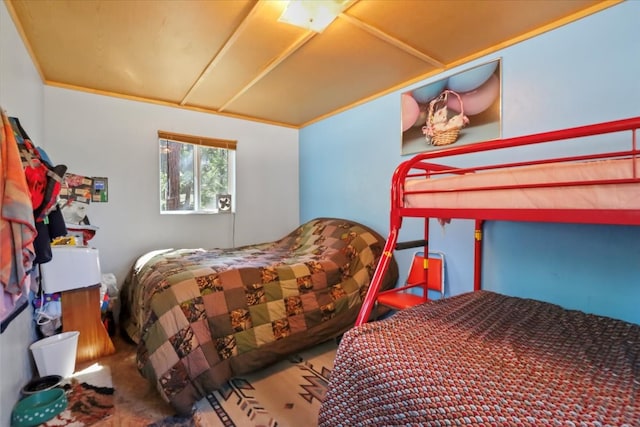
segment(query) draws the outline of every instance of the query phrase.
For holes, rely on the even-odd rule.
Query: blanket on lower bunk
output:
[[[345,334],[338,350],[328,390],[319,413],[319,426],[443,426],[456,425],[529,426],[552,425],[591,426],[640,426],[640,325],[566,309],[549,303],[506,296],[486,291],[479,291],[428,303],[405,310],[387,319],[352,329]]]

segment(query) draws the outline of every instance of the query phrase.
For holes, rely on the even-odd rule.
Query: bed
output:
[[[371,229],[354,221],[332,218],[318,218],[304,224],[277,241],[229,249],[172,249],[152,251],[140,257],[133,266],[121,290],[121,328],[137,345],[137,366],[142,375],[155,384],[162,397],[181,414],[189,414],[194,403],[208,392],[219,388],[229,379],[269,365],[289,354],[339,336],[353,326],[383,247],[385,239]],[[397,268],[394,264],[386,276],[382,288],[392,288],[397,280]]]
[[[354,328],[345,333],[337,353],[329,387],[319,413],[319,426],[413,425],[430,426],[467,425],[521,425],[640,426],[640,325],[582,312],[539,301],[497,294],[483,289],[481,282],[483,223],[492,220],[640,225],[640,152],[637,139],[640,117],[421,153],[399,165],[392,178],[389,236]],[[380,321],[368,323],[381,291],[377,281],[383,277],[395,251],[417,246],[428,252],[429,219],[437,219],[443,224],[456,217],[475,220],[475,255],[473,291],[432,302],[427,299]],[[545,153],[566,153],[545,158],[521,159],[499,164],[488,161],[496,150],[524,148],[537,144],[548,144]],[[404,217],[424,218],[424,239],[408,242],[397,242]],[[470,167],[467,153],[485,161]],[[583,142],[595,138],[605,145]],[[562,143],[574,150],[555,149]],[[453,167],[455,161],[466,165]]]

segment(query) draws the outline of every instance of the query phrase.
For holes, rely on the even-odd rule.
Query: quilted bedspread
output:
[[[183,414],[191,412],[192,404],[208,392],[220,387],[230,378],[271,364],[288,354],[335,337],[352,327],[384,245],[384,239],[372,230],[355,222],[339,219],[321,218],[308,222],[278,241],[230,249],[184,249],[155,251],[141,257],[133,267],[121,291],[122,305],[121,325],[131,339],[138,343],[137,364],[143,376],[155,383],[163,398]],[[393,287],[397,279],[397,266],[387,278],[385,288]]]
[[[640,325],[566,309],[549,303],[506,296],[486,291],[479,291],[428,303],[405,310],[385,320],[366,324],[345,333],[338,350],[328,390],[319,412],[319,423],[321,427],[356,426],[614,426],[640,427]]]

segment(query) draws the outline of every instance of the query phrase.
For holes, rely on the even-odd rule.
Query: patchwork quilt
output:
[[[137,359],[138,368],[144,377],[155,383],[163,398],[184,414],[189,413],[194,403],[208,392],[219,388],[231,377],[252,371],[276,362],[287,355],[337,336],[352,327],[384,246],[384,238],[362,224],[342,219],[320,218],[308,222],[278,241],[230,249],[175,249],[150,252],[139,258],[132,268],[121,292],[121,325],[129,337],[138,344]],[[386,278],[385,288],[392,288],[399,277],[395,263]]]

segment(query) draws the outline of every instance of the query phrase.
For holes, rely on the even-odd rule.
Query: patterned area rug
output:
[[[109,368],[105,367],[99,372],[92,372],[85,374],[80,373],[67,382],[62,386],[66,393],[68,401],[67,408],[56,417],[43,424],[44,427],[57,427],[61,426],[72,427],[86,427],[91,426],[112,416],[115,410],[114,403],[114,389],[111,383],[111,376]]]
[[[332,340],[294,355],[270,367],[245,376],[232,379],[221,390],[211,393],[195,404],[195,414],[191,418],[169,417],[150,426],[154,427],[296,427],[317,425],[317,417],[321,402],[325,394],[337,347],[336,342]]]

